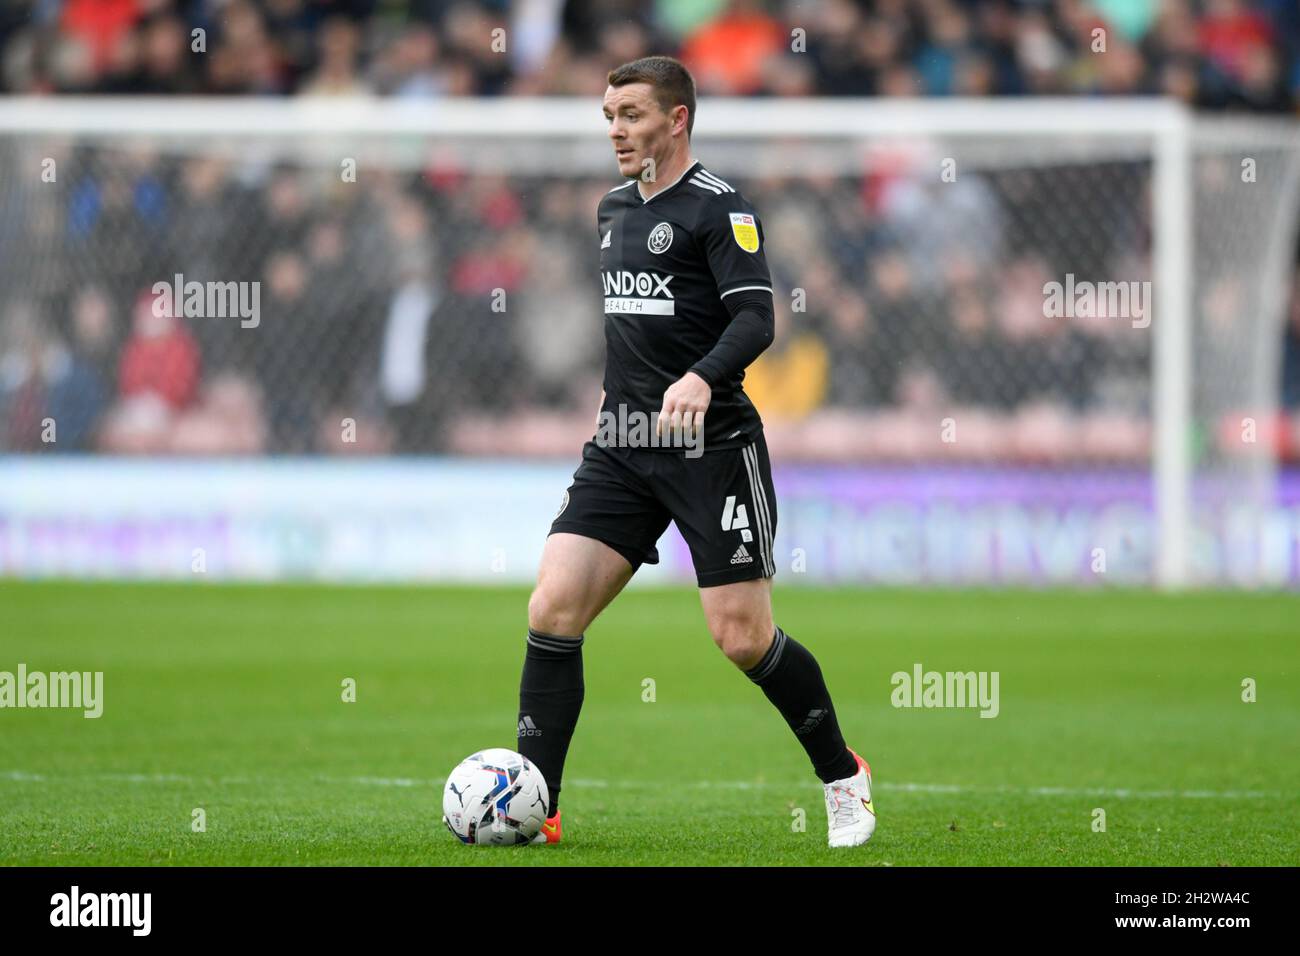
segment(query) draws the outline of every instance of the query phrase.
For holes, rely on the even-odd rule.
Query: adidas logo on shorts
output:
[[[730,560],[731,565],[745,564],[753,562],[753,558],[747,551],[742,543]]]

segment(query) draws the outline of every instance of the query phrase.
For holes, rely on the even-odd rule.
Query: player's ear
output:
[[[670,115],[674,129],[676,129],[679,119],[682,125],[682,130],[689,140],[689,133],[687,129],[687,122],[689,118],[689,108],[682,104],[680,104],[672,108]]]

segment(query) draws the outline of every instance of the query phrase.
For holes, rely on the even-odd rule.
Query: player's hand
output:
[[[712,397],[712,389],[703,378],[693,372],[689,372],[669,387],[664,394],[663,405],[656,423],[656,433],[662,435],[667,427],[674,433],[685,428],[684,434],[702,435],[704,416]]]

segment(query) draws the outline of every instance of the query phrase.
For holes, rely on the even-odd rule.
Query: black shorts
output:
[[[766,445],[761,432],[755,442],[743,447],[713,450],[693,458],[677,452],[602,446],[588,440],[582,458],[549,533],[566,532],[600,540],[625,557],[635,570],[643,563],[659,563],[655,544],[673,520],[689,547],[700,588],[774,576],[773,542],[777,518],[776,499]]]

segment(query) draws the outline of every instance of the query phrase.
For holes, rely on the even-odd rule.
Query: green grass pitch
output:
[[[777,622],[816,654],[825,672],[847,740],[873,764],[880,827],[868,846],[834,852],[826,847],[823,793],[793,735],[763,696],[711,643],[693,589],[630,590],[587,632],[585,709],[570,754],[563,794],[565,842],[557,847],[462,847],[440,824],[441,779],[459,759],[484,746],[513,746],[527,589],[72,584],[0,583],[0,669],[104,671],[104,715],[95,721],[71,710],[0,710],[0,864],[865,865],[1294,865],[1300,862],[1300,600],[1288,595],[1208,593],[1171,597],[1135,592],[808,590],[777,584]],[[927,670],[999,672],[1000,714],[987,720],[975,710],[894,708],[890,677],[918,663]],[[343,679],[356,680],[356,702],[342,701]],[[1241,700],[1245,678],[1256,681],[1258,701]],[[191,829],[196,807],[206,813],[206,832]],[[1105,811],[1105,832],[1093,830],[1096,809]]]

